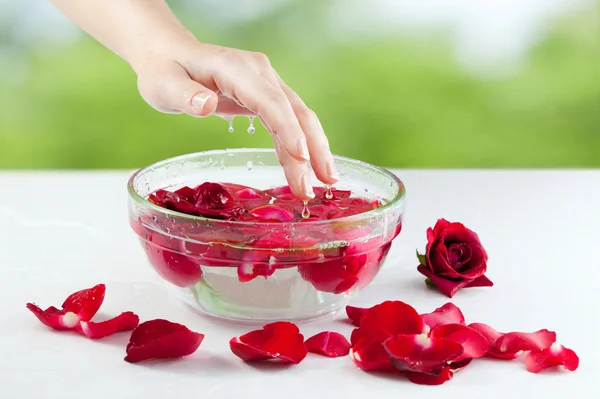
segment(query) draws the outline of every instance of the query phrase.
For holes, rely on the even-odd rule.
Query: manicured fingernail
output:
[[[197,93],[192,99],[192,104],[194,108],[201,112],[202,111],[205,104],[210,97],[210,93]]]
[[[302,182],[301,180],[302,188],[303,192],[307,197],[314,198],[315,195],[312,186],[310,182],[309,174],[308,173],[304,173],[302,177]]]
[[[301,137],[298,141],[298,151],[300,156],[304,159],[308,161],[310,158],[308,149],[306,141],[304,137]]]
[[[326,165],[328,177],[332,178],[330,179],[338,180],[340,179],[339,174],[335,166],[334,161],[332,158],[327,162],[327,165]]]

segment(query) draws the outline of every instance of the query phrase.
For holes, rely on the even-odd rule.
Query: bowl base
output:
[[[295,268],[278,270],[272,275],[267,278],[259,277],[244,283],[239,282],[236,268],[204,267],[204,277],[194,286],[186,288],[171,287],[176,295],[187,304],[200,313],[219,319],[239,323],[264,324],[276,321],[304,322],[329,317],[335,314],[348,303],[349,299],[353,296],[353,292],[336,294],[318,291],[313,285],[302,278]]]

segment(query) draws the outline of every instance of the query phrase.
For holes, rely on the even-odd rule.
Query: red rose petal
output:
[[[265,325],[261,330],[252,331],[238,337],[235,337],[230,340],[230,348],[234,354],[246,362],[250,362],[277,359],[284,362],[299,363],[307,356],[307,349],[304,343],[304,338],[295,324],[288,322],[276,322]]]
[[[504,333],[499,332],[487,325],[482,323],[473,323],[468,326],[480,333],[487,339],[489,346],[488,355],[498,358],[510,360],[518,357],[523,351],[541,350],[550,347],[556,340],[556,333],[548,330],[544,329],[531,333],[516,332]]]
[[[449,366],[450,370],[454,373],[466,367],[471,363],[473,359],[471,358],[467,358],[460,361],[458,361],[452,362]]]
[[[198,259],[165,249],[159,247],[149,243],[146,249],[146,253],[151,264],[157,273],[163,278],[173,284],[180,287],[189,287],[197,283],[204,276]]]
[[[71,312],[65,312],[64,310],[60,310],[54,307],[50,307],[45,310],[43,310],[36,305],[31,303],[27,303],[26,306],[43,324],[56,330],[69,330],[74,328],[79,323],[79,319],[75,313]]]
[[[394,370],[394,368],[387,353],[382,344],[389,336],[388,333],[380,332],[381,335],[375,339],[364,338],[357,341],[353,346],[350,352],[350,356],[357,367],[365,371],[385,371]]]
[[[515,353],[521,351],[543,350],[549,348],[552,344],[556,342],[556,333],[546,329],[542,329],[532,333],[516,332],[510,332],[498,338],[494,345],[496,349],[503,353]]]
[[[175,358],[189,355],[195,352],[202,342],[204,335],[192,331],[183,325],[165,320],[161,319],[154,319],[140,324],[132,333],[126,349],[126,355],[125,360],[133,363],[151,359],[168,358]]]
[[[467,286],[471,281],[463,279],[461,280],[455,280],[446,278],[439,276],[434,273],[429,269],[423,265],[419,265],[417,269],[420,273],[429,278],[436,287],[445,295],[451,298],[461,289]]]
[[[311,283],[317,291],[339,294],[346,292],[355,286],[359,279],[354,272],[349,271],[342,257],[330,259],[322,262],[315,262],[300,264],[298,266],[298,271],[303,279]]]
[[[274,256],[270,256],[268,252],[264,251],[245,251],[247,252],[244,256],[243,263],[238,266],[237,270],[238,274],[238,278],[240,282],[248,282],[259,276],[266,277],[273,275],[276,270],[276,259]]]
[[[399,371],[409,371],[437,375],[442,372],[449,362],[455,361],[462,356],[464,351],[462,345],[446,339],[429,337],[425,334],[413,334],[409,335],[403,334],[390,338],[383,343],[384,348],[390,357],[391,362]]]
[[[346,305],[346,313],[349,319],[351,320],[352,324],[358,327],[369,309],[368,308],[364,308],[356,307],[348,305],[347,307]]]
[[[465,319],[463,314],[458,307],[451,303],[447,303],[442,306],[436,309],[433,312],[420,315],[424,323],[429,326],[431,330],[432,330],[441,325],[450,324],[465,324]]]
[[[579,363],[579,359],[575,352],[557,343],[553,343],[549,348],[529,352],[525,358],[525,363],[528,371],[534,373],[538,373],[543,370],[552,367],[561,366],[570,371],[575,371],[578,367]]]
[[[433,238],[438,235],[446,229],[451,226],[451,222],[443,218],[441,218],[437,220],[435,225],[434,225],[433,229],[428,229],[428,240],[429,242],[430,231]],[[431,241],[433,241],[432,237]]]
[[[259,207],[255,208],[250,211],[249,216],[252,220],[267,222],[290,222],[294,220],[294,214],[291,212],[277,205],[264,205]]]
[[[104,284],[99,284],[89,289],[84,289],[72,294],[66,299],[62,305],[63,310],[66,312],[71,312],[76,314],[81,321],[89,321],[96,314],[103,302],[106,288]]]
[[[437,375],[433,375],[421,373],[411,372],[406,372],[407,379],[413,383],[423,385],[429,385],[433,386],[440,385],[452,379],[454,373],[451,371],[450,367],[444,367],[441,372]]]
[[[87,322],[83,321],[75,327],[77,331],[91,339],[100,339],[114,334],[120,332],[133,330],[139,325],[139,317],[132,312],[122,312],[120,315],[108,320],[100,322],[93,322],[91,321]]]
[[[260,199],[264,197],[264,193],[260,193],[255,190],[251,188],[245,188],[235,192],[235,194],[234,195],[240,199],[245,200]]]
[[[490,287],[494,286],[494,283],[488,278],[484,275],[483,275],[470,282],[464,287],[466,288],[479,287]]]
[[[203,217],[228,220],[235,220],[246,211],[240,206],[238,201],[234,199],[227,189],[222,184],[206,182],[200,185],[195,188],[195,197],[196,201],[194,205],[196,213]]]
[[[95,315],[103,302],[106,288],[104,284],[99,284],[91,288],[78,291],[68,296],[62,304],[62,309],[58,309],[53,306],[48,307],[45,311],[32,303],[27,303],[26,306],[42,323],[51,328],[58,330],[67,330],[75,328],[81,321],[88,321]]]
[[[488,339],[476,330],[461,324],[446,324],[437,327],[431,331],[430,338],[441,338],[449,340],[462,345],[464,351],[461,357],[454,360],[454,362],[459,362],[463,360],[483,357],[488,352],[489,346]]]
[[[518,352],[502,352],[496,348],[495,344],[499,338],[505,334],[500,332],[487,325],[482,323],[472,323],[467,326],[478,332],[485,337],[488,342],[488,350],[487,355],[497,358],[507,360],[511,360],[517,358],[522,353]]]
[[[272,189],[266,190],[267,191],[265,192],[281,201],[293,201],[297,200],[296,196],[292,193],[291,188],[288,186],[281,186]]]
[[[351,346],[347,339],[341,334],[337,332],[325,331],[313,336],[306,340],[305,344],[308,352],[319,354],[329,357],[339,357],[348,355]]]
[[[381,331],[387,333],[389,337],[401,334],[419,334],[424,332],[425,326],[418,313],[412,306],[400,301],[386,301],[369,309],[363,319],[357,333],[353,333],[353,341],[363,337],[370,339]]]

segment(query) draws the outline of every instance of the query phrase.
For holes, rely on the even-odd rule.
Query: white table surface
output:
[[[425,231],[440,217],[463,222],[478,233],[490,256],[488,276],[497,284],[492,288],[464,289],[451,300],[463,310],[468,322],[485,322],[502,331],[530,331],[546,328],[557,331],[559,341],[580,355],[580,368],[574,372],[527,373],[522,361],[505,362],[481,359],[455,375],[454,379],[439,387],[418,386],[404,380],[370,375],[357,369],[349,357],[333,359],[310,355],[300,364],[286,369],[247,365],[229,352],[228,339],[249,330],[245,327],[225,325],[203,318],[168,295],[161,282],[148,265],[135,236],[128,226],[125,185],[130,172],[28,173],[0,173],[0,399],[57,398],[264,398],[461,398],[465,397],[506,398],[564,398],[583,399],[600,398],[600,322],[600,171],[397,171],[407,186],[408,199],[404,229],[393,246],[383,271],[352,304],[367,306],[389,299],[405,300],[421,312],[430,311],[450,300],[424,287],[423,278],[416,270],[415,249],[425,247]],[[196,354],[174,362],[133,365],[123,361],[128,333],[95,342],[78,335],[53,332],[41,324],[25,307],[25,302],[34,301],[41,306],[60,305],[67,294],[100,282],[107,283],[107,295],[100,314],[113,316],[124,310],[134,310],[144,320],[161,317],[185,324],[207,336]],[[349,333],[352,327],[339,321],[319,322],[300,326],[306,337],[325,329]]]

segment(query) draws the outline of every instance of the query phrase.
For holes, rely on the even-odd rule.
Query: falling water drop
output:
[[[253,167],[253,162],[249,160],[248,162],[247,160],[246,166],[248,171],[251,171]]]
[[[253,124],[254,122],[254,117],[248,117],[249,119],[249,126],[247,130],[248,133],[250,134],[254,134],[255,132],[255,128]]]
[[[228,132],[232,133],[234,132],[233,122],[234,118],[232,117],[225,117],[222,119],[224,119],[229,122]]]
[[[308,208],[308,201],[304,201],[303,200],[304,204],[301,216],[305,219],[308,219],[310,216],[310,212]]]
[[[333,197],[332,189],[330,185],[326,185],[325,188],[326,188],[326,192],[325,195],[326,199],[332,199]]]

